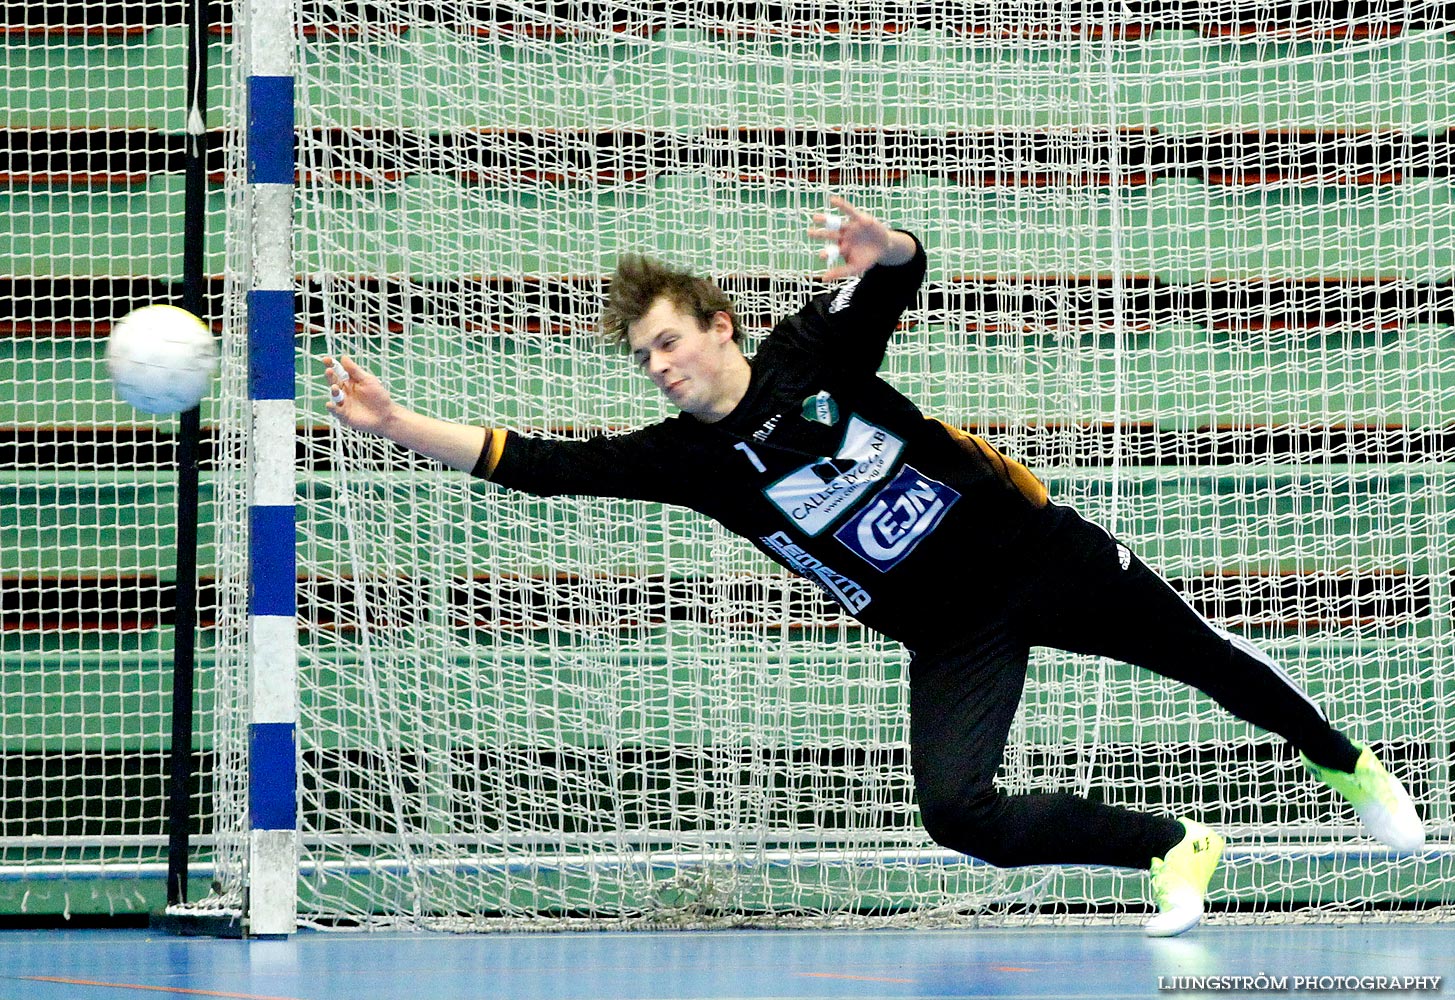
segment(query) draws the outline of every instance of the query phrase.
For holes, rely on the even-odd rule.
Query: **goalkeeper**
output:
[[[1005,794],[994,785],[1034,645],[1112,657],[1196,687],[1237,716],[1290,741],[1313,774],[1348,798],[1372,836],[1399,850],[1420,848],[1424,830],[1408,794],[1367,748],[1344,737],[1279,666],[1247,642],[1209,625],[1126,546],[1070,508],[1053,502],[1035,476],[984,440],[928,417],[876,375],[901,313],[916,299],[926,268],[925,251],[914,238],[835,198],[839,216],[818,216],[808,235],[832,245],[826,280],[849,279],[777,324],[750,361],[744,354],[734,306],[717,285],[642,257],[624,257],[612,279],[603,318],[606,332],[682,413],[631,433],[568,442],[439,421],[395,405],[381,381],[346,358],[328,368],[332,413],[346,426],[383,437],[504,487],[541,495],[613,496],[682,505],[714,518],[781,564],[817,583],[859,620],[909,648],[911,762],[923,824],[937,843],[995,865],[1098,864],[1149,870],[1159,911],[1145,927],[1152,936],[1178,935],[1197,923],[1224,841],[1202,824],[1100,804],[1069,793]]]

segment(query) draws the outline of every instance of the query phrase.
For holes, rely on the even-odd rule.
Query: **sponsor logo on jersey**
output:
[[[839,421],[839,412],[837,404],[825,389],[803,400],[801,410],[804,419],[831,427]]]
[[[761,543],[793,571],[816,582],[851,613],[860,612],[871,603],[872,598],[862,586],[848,576],[829,567],[795,543],[785,532],[780,531],[760,538]]]
[[[765,488],[764,494],[807,535],[816,537],[857,501],[886,478],[904,447],[904,442],[892,434],[853,415],[850,419],[837,455],[803,466]]]
[[[908,555],[919,543],[933,531],[948,510],[961,497],[958,492],[906,465],[895,478],[881,489],[870,503],[835,533],[835,537],[851,550],[879,570],[886,572]]]
[[[783,413],[777,413],[764,422],[756,432],[752,435],[754,440],[761,442],[766,441],[778,424],[784,415]]]

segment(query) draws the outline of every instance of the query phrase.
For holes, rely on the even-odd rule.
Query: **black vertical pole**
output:
[[[187,902],[189,834],[191,819],[193,717],[195,678],[198,506],[198,453],[200,438],[200,407],[181,414],[177,454],[177,482],[176,569],[171,743],[167,899],[169,905]],[[186,139],[183,268],[183,307],[207,322],[205,261],[206,217],[206,103],[208,0],[187,0]]]

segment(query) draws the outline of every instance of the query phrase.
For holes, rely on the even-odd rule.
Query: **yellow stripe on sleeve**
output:
[[[1048,499],[1048,490],[1040,480],[1022,464],[1009,458],[978,435],[971,434],[938,420],[962,447],[968,451],[972,446],[991,466],[1002,480],[1017,490],[1029,503],[1038,508],[1046,506]]]
[[[502,429],[494,428],[486,428],[487,436],[481,454],[472,471],[473,476],[484,479],[489,479],[497,467],[504,449],[506,438],[508,432]]]

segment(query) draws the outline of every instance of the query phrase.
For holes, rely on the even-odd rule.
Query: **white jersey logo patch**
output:
[[[889,474],[903,449],[904,442],[884,429],[871,424],[856,416],[851,416],[837,455],[799,468],[766,488],[764,494],[808,536],[818,535]]]

